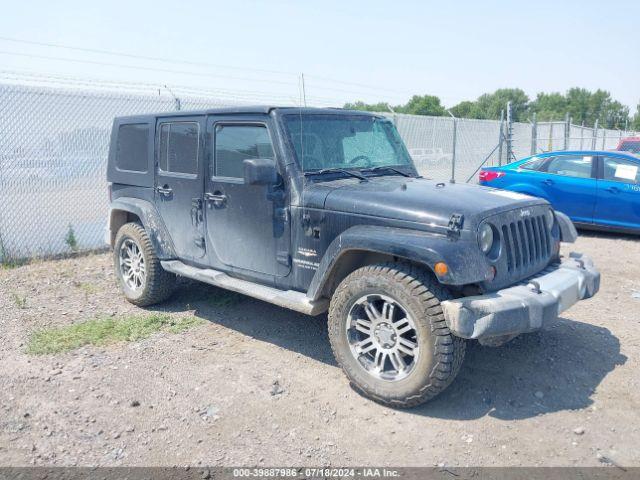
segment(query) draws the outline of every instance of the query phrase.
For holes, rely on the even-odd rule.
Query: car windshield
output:
[[[623,141],[619,148],[619,150],[624,151],[628,151],[634,153],[640,153],[640,140],[636,141]]]
[[[303,172],[340,169],[369,169],[375,167],[412,167],[412,161],[395,127],[389,120],[368,115],[322,114],[289,114],[283,116],[284,125],[295,151],[296,159]]]

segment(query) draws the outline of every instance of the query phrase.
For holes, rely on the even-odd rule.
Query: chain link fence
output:
[[[608,150],[615,149],[623,138],[635,136],[638,134],[631,131],[616,130],[600,128],[596,125],[593,127],[589,127],[572,124],[569,120],[562,122],[541,122],[536,125],[537,133],[534,153],[539,153],[556,150]]]
[[[257,104],[301,105],[297,95],[234,94],[230,91],[207,91],[176,87],[122,84],[36,77],[0,72],[0,263],[41,256],[50,256],[103,248],[108,209],[108,202],[105,173],[112,121],[117,116],[178,110],[194,110],[227,106]],[[500,165],[537,152],[563,148],[614,148],[622,133],[573,126],[565,122],[535,124],[384,113],[394,122],[421,174],[437,181],[476,182],[477,172],[482,165]],[[326,100],[306,96],[305,103],[311,106],[327,106]]]

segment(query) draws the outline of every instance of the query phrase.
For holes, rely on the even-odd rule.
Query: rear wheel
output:
[[[329,314],[329,336],[335,356],[354,388],[366,396],[389,406],[412,407],[433,398],[451,383],[459,371],[465,352],[465,341],[451,334],[445,322],[440,301],[450,298],[450,294],[427,272],[413,265],[394,262],[363,267],[348,275],[337,288],[332,299]]]
[[[167,299],[173,291],[175,283],[175,275],[165,271],[156,255],[150,240],[143,227],[136,223],[127,223],[121,227],[117,234],[114,249],[114,266],[118,283],[128,301],[139,306],[145,306],[161,302]]]

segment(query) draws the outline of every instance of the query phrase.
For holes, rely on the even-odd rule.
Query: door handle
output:
[[[553,185],[554,183],[554,181],[550,179],[545,179],[547,180],[543,180],[542,183],[546,185]]]
[[[612,186],[612,187],[605,188],[608,192],[616,194],[620,192],[620,189],[618,187]]]
[[[205,193],[205,200],[212,202],[215,206],[222,206],[226,203],[227,199],[227,196],[219,192],[214,193],[210,193],[209,192]]]
[[[168,196],[172,194],[172,190],[169,186],[165,184],[164,186],[160,187],[161,186],[156,187],[156,191],[160,194],[164,196]]]

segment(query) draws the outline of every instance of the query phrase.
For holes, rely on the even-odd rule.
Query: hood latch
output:
[[[457,240],[460,236],[460,232],[463,227],[464,221],[464,215],[455,213],[450,216],[450,217],[447,229],[447,237],[452,240]]]

